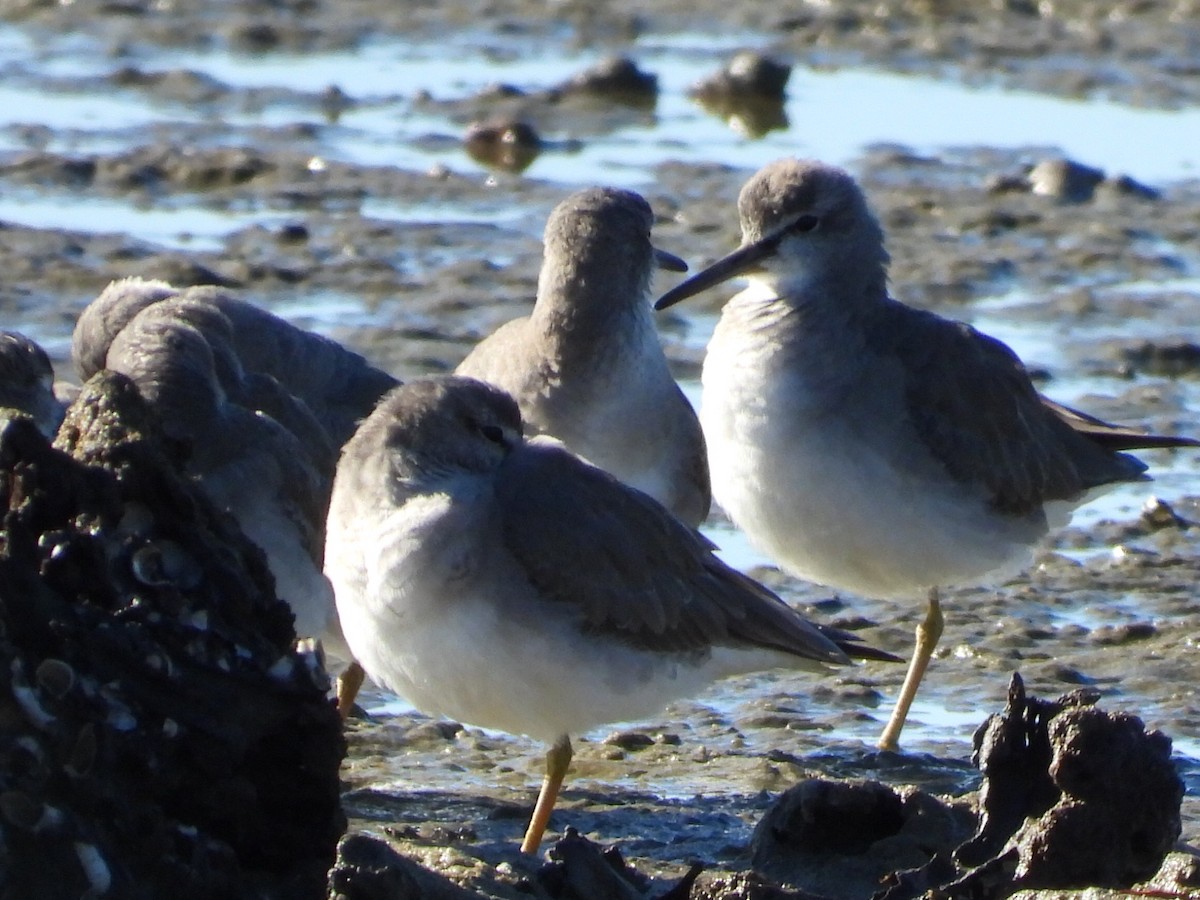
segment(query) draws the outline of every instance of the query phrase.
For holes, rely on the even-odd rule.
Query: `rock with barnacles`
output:
[[[345,747],[320,660],[311,646],[296,645],[288,608],[276,599],[264,556],[180,473],[179,450],[163,438],[131,381],[103,371],[84,387],[50,447],[28,417],[0,413],[0,821],[0,896],[48,899],[110,896],[126,898],[320,898],[344,821],[339,805],[338,768]]]

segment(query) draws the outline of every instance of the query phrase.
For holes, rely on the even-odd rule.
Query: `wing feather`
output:
[[[643,649],[667,652],[705,652],[714,646],[766,647],[833,665],[849,661],[837,645],[770,591],[718,560],[709,541],[681,523],[650,497],[625,485],[560,448],[528,444],[514,449],[498,473],[496,493],[505,544],[544,596],[575,607],[586,627]]]
[[[910,419],[930,451],[952,476],[966,485],[983,485],[993,509],[1013,515],[1037,515],[1046,501],[1080,499],[1087,489],[1114,482],[1139,479],[1146,466],[1134,457],[1114,451],[1119,444],[1097,436],[1103,423],[1049,401],[1037,392],[1022,362],[1009,347],[965,324],[946,320],[926,312],[892,303],[869,332],[868,345],[877,352],[900,356],[905,379],[904,396]]]

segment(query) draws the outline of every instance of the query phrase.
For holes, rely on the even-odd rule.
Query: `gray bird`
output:
[[[704,359],[701,413],[718,502],[748,536],[790,572],[818,583],[878,597],[928,593],[928,615],[917,631],[917,645],[901,695],[878,744],[892,750],[944,624],[936,588],[1019,571],[1035,543],[1098,491],[1120,482],[1144,479],[1145,465],[1125,449],[1197,446],[1191,439],[1146,434],[1103,422],[1038,395],[1021,361],[1006,345],[964,324],[906,306],[888,295],[883,232],[856,183],[847,172],[816,162],[785,159],[766,166],[744,185],[738,200],[743,240],[740,248],[660,297],[659,310],[740,274],[750,283],[725,305]]]
[[[64,417],[65,411],[63,405],[55,395],[53,367],[48,356],[41,346],[23,334],[12,331],[0,331],[0,406],[21,410],[32,417],[38,429],[48,438],[53,438]]]
[[[691,406],[671,376],[654,323],[648,293],[655,266],[685,272],[686,264],[653,246],[650,237],[653,215],[648,203],[635,192],[592,187],[570,195],[552,211],[544,231],[545,253],[532,315],[509,322],[479,344],[458,367],[455,373],[487,381],[514,395],[529,429],[561,440],[570,450],[658,500],[687,524],[697,526],[708,514],[711,498],[703,433]]]
[[[197,329],[209,346],[216,377],[226,401],[248,411],[261,412],[292,433],[299,443],[294,447],[315,468],[318,481],[316,507],[323,513],[314,533],[319,535],[338,450],[383,394],[400,382],[333,340],[308,332],[213,285],[178,289],[165,282],[132,277],[112,282],[81,314],[73,334],[72,353],[80,377],[85,380],[105,365],[110,345],[137,316],[174,320]],[[294,569],[289,561],[293,549],[292,533],[274,537],[276,553],[261,543],[284,581],[280,592],[307,584],[319,591],[321,586],[305,563]],[[352,662],[339,678],[338,703],[343,715],[348,714],[362,679],[361,669]],[[326,649],[335,657],[346,658],[336,628],[325,632]],[[311,549],[314,564],[319,567],[323,545],[320,540]],[[329,598],[317,594],[310,600],[317,608]],[[299,584],[288,585],[296,572]],[[264,531],[258,535],[263,541],[271,537]]]
[[[154,318],[167,318],[188,324],[201,333],[212,352],[215,375],[228,400],[250,411],[263,413],[276,421],[295,436],[324,482],[323,492],[327,496],[331,484],[340,444],[336,448],[329,432],[305,402],[290,392],[271,374],[245,369],[235,349],[234,328],[229,318],[216,304],[187,292],[152,303],[136,314],[135,320],[144,321]]]
[[[267,416],[249,411],[228,400],[216,375],[212,350],[198,329],[180,320],[147,310],[131,319],[114,337],[106,354],[105,367],[129,376],[160,419],[167,435],[190,446],[187,471],[196,478],[213,504],[233,515],[247,536],[264,551],[280,596],[293,610],[297,634],[322,638],[333,655],[345,658],[335,614],[332,591],[321,570],[324,517],[328,495],[326,480],[313,466],[294,435]]]
[[[72,354],[81,379],[86,380],[103,365],[109,343],[134,316],[146,307],[175,296],[212,305],[228,319],[232,327],[231,345],[244,371],[269,375],[287,390],[305,403],[324,426],[337,447],[342,445],[383,394],[399,383],[396,378],[368,364],[364,358],[328,338],[297,327],[279,317],[212,285],[177,289],[164,282],[133,277],[112,282],[81,314],[73,334]]]
[[[650,715],[721,676],[779,666],[817,670],[848,662],[848,655],[886,657],[841,632],[819,630],[765,588],[716,559],[708,542],[651,499],[544,438],[524,441],[518,404],[505,392],[473,379],[451,377],[410,383],[389,393],[344,449],[336,475],[327,528],[326,566],[349,647],[371,676],[424,711],[548,741],[547,774],[521,849],[536,852],[571,757],[570,733]]]

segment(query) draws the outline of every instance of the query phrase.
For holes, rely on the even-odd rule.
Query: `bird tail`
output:
[[[1146,433],[1133,428],[1111,424],[1093,416],[1043,397],[1044,405],[1075,430],[1106,449],[1112,451],[1190,447],[1200,447],[1200,440],[1179,436]]]
[[[850,659],[892,662],[904,662],[905,659],[865,643],[860,637],[853,633],[826,625],[813,623],[823,636],[835,643]]]

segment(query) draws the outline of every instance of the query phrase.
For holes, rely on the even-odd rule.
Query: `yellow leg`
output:
[[[926,619],[916,627],[916,644],[902,688],[891,716],[881,735],[877,746],[883,750],[897,750],[899,736],[930,660],[944,629],[944,623],[937,588],[932,588],[929,593]]]
[[[567,735],[562,735],[548,750],[546,756],[546,772],[538,798],[521,846],[521,852],[531,854],[536,853],[540,845],[573,754],[572,746]]]
[[[355,661],[351,661],[346,670],[338,677],[336,690],[338,711],[343,721],[347,719],[353,709],[354,701],[365,678],[365,673],[362,667]]]

